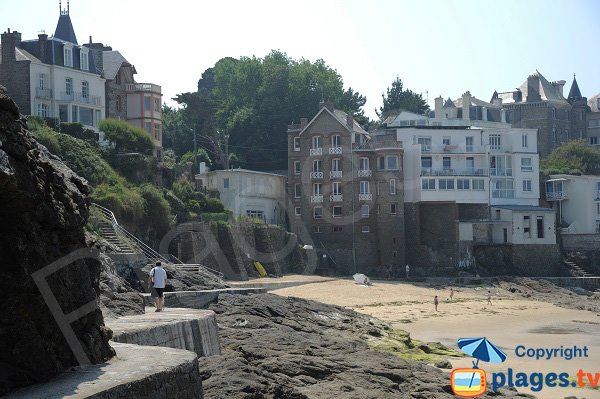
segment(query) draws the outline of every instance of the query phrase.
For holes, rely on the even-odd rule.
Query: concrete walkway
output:
[[[263,288],[267,291],[270,291],[285,288],[310,284],[322,283],[339,279],[340,278],[335,278],[312,275],[284,275],[283,277],[275,278],[268,277],[251,279],[247,281],[227,281],[227,284],[236,288]]]

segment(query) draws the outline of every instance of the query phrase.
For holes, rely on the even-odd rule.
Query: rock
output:
[[[452,369],[453,367],[450,361],[447,360],[443,360],[436,363],[435,362],[435,367],[436,367],[444,369]]]
[[[418,345],[418,348],[422,350],[423,352],[427,353],[431,353],[431,349],[427,344],[423,343],[422,343]]]
[[[16,104],[0,89],[0,218],[2,229],[0,244],[0,297],[3,307],[0,317],[0,396],[20,387],[47,380],[79,364],[31,275],[76,250],[87,247],[84,228],[88,215],[88,184],[37,143],[31,133],[26,130],[25,119],[20,116]],[[71,262],[65,261],[65,267],[59,268],[44,279],[63,313],[68,314],[86,304],[98,301],[100,265],[96,259],[86,258]],[[97,308],[68,324],[82,346],[86,357],[93,363],[103,362],[113,356],[114,352],[108,343],[112,332],[104,326],[102,312]]]

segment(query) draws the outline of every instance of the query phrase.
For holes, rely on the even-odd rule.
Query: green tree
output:
[[[207,152],[201,148],[196,150],[196,157],[194,156],[194,152],[190,151],[181,156],[179,161],[179,165],[192,166],[192,173],[195,174],[199,173],[198,168],[199,163],[205,162],[208,168],[211,164],[211,160]],[[195,164],[195,159],[198,161]]]
[[[130,152],[136,152],[147,155],[151,155],[154,149],[154,145],[150,137],[146,131],[140,128],[132,126],[126,122],[110,118],[101,121],[99,124],[99,129],[104,133],[107,140],[114,146],[114,151],[117,153]]]
[[[544,174],[561,173],[574,173],[591,174],[595,175],[600,174],[600,150],[588,145],[585,140],[572,140],[558,147],[541,162],[541,169]]]
[[[380,108],[375,110],[380,119],[383,120],[392,113],[402,110],[408,111],[420,114],[424,114],[430,108],[421,95],[414,92],[408,89],[404,90],[402,81],[398,76],[392,83],[391,87],[388,87],[386,93],[382,94],[383,104]]]

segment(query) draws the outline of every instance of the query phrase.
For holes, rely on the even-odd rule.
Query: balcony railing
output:
[[[421,176],[488,176],[488,169],[482,168],[477,168],[447,169],[439,169],[425,168],[421,168]]]
[[[372,193],[360,193],[359,196],[359,200],[364,201],[369,201],[373,199]]]
[[[358,177],[371,177],[372,175],[372,170],[366,170],[362,169],[364,170],[358,170]]]
[[[72,93],[61,92],[58,101],[67,101],[79,103],[84,104],[88,104],[97,106],[101,106],[101,96],[97,96],[86,94],[85,96],[82,92],[70,92]]]
[[[312,179],[323,179],[323,172],[314,171],[310,173],[311,180]]]
[[[323,150],[321,146],[320,148],[311,148],[309,152],[310,156],[322,155]]]
[[[546,199],[549,201],[554,201],[568,199],[567,193],[562,191],[560,192],[547,192],[546,195]]]
[[[512,189],[498,189],[496,190],[492,190],[492,198],[507,198],[511,199],[514,198],[514,190]]]
[[[512,146],[492,145],[490,145],[489,148],[490,148],[490,152],[495,153],[507,153],[512,152]]]
[[[490,176],[510,177],[512,176],[512,168],[510,169],[504,169],[490,168]]]
[[[342,171],[330,171],[330,178],[342,178],[343,175]]]
[[[50,99],[52,98],[52,90],[48,88],[38,88],[40,87],[36,88],[36,96],[37,98]]]
[[[330,195],[330,201],[333,202],[342,202],[343,200],[343,195],[341,194],[334,194]]]
[[[126,91],[144,91],[148,92],[161,93],[161,86],[150,83],[128,83],[130,84],[126,84]]]
[[[462,146],[464,145],[448,144],[444,144],[439,146],[435,145],[421,144],[421,152],[434,153],[461,154],[466,153],[485,153],[485,147],[481,146],[470,145]]]
[[[342,147],[330,147],[329,150],[329,154],[342,154]]]
[[[313,195],[311,195],[311,203],[322,203],[323,201],[323,195],[317,194]]]

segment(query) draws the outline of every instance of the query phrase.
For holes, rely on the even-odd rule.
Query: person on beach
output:
[[[487,304],[492,305],[491,298],[491,292],[492,291],[488,290],[487,303]]]
[[[410,268],[409,264],[407,264],[405,269],[406,275],[406,279],[408,279],[409,278]]]
[[[149,275],[148,284],[149,287],[156,292],[156,296],[154,298],[155,312],[159,312],[163,310],[164,306],[164,291],[167,279],[167,275],[166,272],[162,266],[160,261],[157,261],[151,271]]]
[[[454,293],[454,291],[452,287],[450,290],[450,301],[452,301]]]
[[[438,302],[438,297],[437,294],[434,298],[434,304],[436,313],[438,310],[438,306],[439,300]]]

